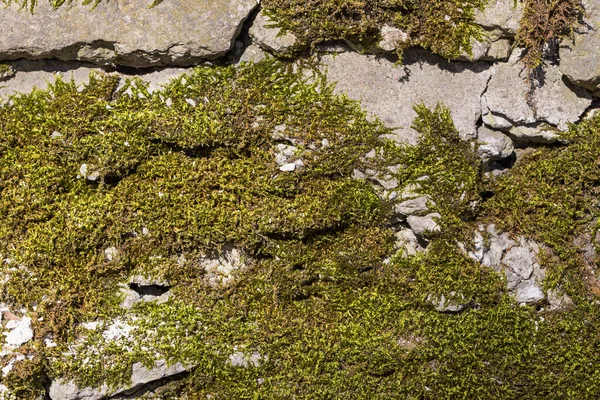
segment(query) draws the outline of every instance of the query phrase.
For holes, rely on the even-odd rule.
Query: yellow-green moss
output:
[[[398,148],[377,138],[388,131],[367,119],[356,103],[333,95],[332,90],[318,75],[309,79],[285,65],[269,60],[236,68],[201,68],[153,93],[137,81],[117,90],[116,78],[96,77],[80,92],[73,83],[58,81],[48,90],[17,96],[0,108],[0,253],[11,278],[1,289],[0,302],[29,308],[36,301],[35,340],[20,350],[37,356],[19,364],[4,381],[23,399],[41,393],[44,375],[73,377],[81,384],[123,384],[134,362],[152,363],[157,357],[194,366],[189,374],[157,391],[159,398],[231,398],[382,399],[399,398],[564,399],[597,398],[600,393],[598,305],[584,272],[597,269],[581,262],[571,240],[585,230],[597,212],[596,196],[600,117],[581,123],[565,135],[571,144],[560,148],[539,149],[499,180],[485,181],[473,143],[460,140],[447,109],[418,107],[414,126],[422,135],[419,146]],[[493,222],[512,234],[524,234],[554,251],[544,264],[550,272],[549,285],[562,285],[575,301],[570,311],[550,312],[516,305],[506,293],[504,277],[474,262],[456,244],[471,239],[475,224]],[[373,169],[387,175],[391,165],[401,188],[417,181],[433,201],[431,210],[440,212],[442,231],[428,236],[428,251],[411,258],[393,254],[390,207],[367,182],[350,179],[354,169]],[[166,304],[140,303],[129,312],[119,309],[118,284],[141,270],[169,279],[172,297]],[[244,248],[252,262],[228,285],[210,287],[198,262],[200,255],[218,250],[228,242]],[[80,322],[98,320],[107,326],[121,319],[136,329],[130,342],[105,345],[102,330],[86,331]],[[305,166],[294,172],[281,172],[274,159],[277,143],[294,143]],[[429,298],[458,292],[467,307],[458,314],[440,313]],[[259,363],[244,368],[231,365],[228,357],[236,351],[261,354]],[[82,163],[98,176],[94,182],[79,176]],[[59,346],[45,349],[43,339],[51,333]],[[105,260],[104,249],[116,247],[115,259]],[[380,157],[362,159],[372,147]],[[482,192],[496,193],[485,201]]]
[[[385,24],[403,30],[410,37],[406,43],[398,43],[399,54],[406,48],[417,45],[428,49],[447,58],[456,59],[463,51],[470,53],[472,40],[481,38],[482,31],[474,23],[474,11],[484,7],[486,0],[448,1],[435,0],[431,1],[410,0],[404,1],[381,1],[367,2],[355,0],[341,2],[333,0],[308,2],[300,0],[263,0],[262,5],[268,15],[272,16],[278,26],[293,33],[299,40],[298,48],[313,47],[322,42],[336,40],[348,40],[369,47],[381,39],[380,30]]]

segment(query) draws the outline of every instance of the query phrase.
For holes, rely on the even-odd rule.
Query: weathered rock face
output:
[[[161,65],[192,65],[202,59],[214,59],[224,54],[230,49],[246,18],[257,4],[256,0],[218,0],[201,2],[181,0],[166,1],[150,9],[147,3],[134,0],[101,1],[91,13],[89,7],[79,5],[63,6],[58,10],[53,10],[47,1],[39,1],[33,14],[19,8],[17,4],[1,9],[0,15],[0,60],[55,58],[63,60],[81,60],[100,65],[110,65],[114,64],[135,67],[141,67]]]
[[[477,11],[475,14],[475,22],[487,31],[492,32],[502,32],[509,36],[514,36],[519,26],[519,22],[523,15],[524,5],[520,2],[514,2],[514,0],[493,0],[488,2],[483,11]]]
[[[110,390],[105,384],[98,388],[79,387],[72,381],[66,381],[59,379],[52,382],[49,391],[50,398],[53,400],[96,400],[104,398],[108,395],[134,391],[138,388],[145,384],[186,371],[186,369],[180,362],[169,366],[165,360],[156,360],[153,368],[147,368],[140,363],[135,363],[132,367],[131,383],[129,385]]]
[[[486,92],[482,99],[483,122],[494,129],[509,130],[514,126],[530,125],[527,128],[534,128],[543,123],[561,130],[566,130],[569,123],[575,123],[590,105],[592,101],[591,95],[586,91],[580,88],[571,88],[563,81],[563,77],[558,67],[550,66],[545,69],[544,83],[531,94],[526,78],[527,71],[519,60],[522,54],[522,50],[516,49],[507,63],[498,64],[494,66],[491,78]],[[538,133],[539,129],[534,129],[511,133],[522,138],[529,136],[539,136],[538,141],[546,138],[547,134]]]
[[[412,105],[423,101],[429,107],[442,103],[450,108],[455,125],[463,138],[474,138],[476,134],[476,124],[481,114],[479,100],[486,87],[490,72],[488,64],[478,63],[443,62],[424,51],[416,51],[405,54],[405,66],[398,66],[384,58],[362,55],[354,53],[342,53],[336,56],[325,55],[322,60],[327,70],[327,77],[333,82],[337,82],[336,92],[345,93],[351,98],[361,100],[364,108],[381,119],[386,126],[394,128],[396,133],[393,139],[399,142],[415,143],[418,137],[417,133],[410,127],[416,115]]]
[[[288,50],[296,43],[297,39],[293,34],[289,33],[282,34],[281,30],[271,26],[273,23],[269,17],[260,11],[250,29],[249,34],[255,44],[264,49],[269,51],[280,52],[284,52]]]
[[[469,253],[469,256],[483,265],[492,268],[496,271],[505,275],[507,289],[519,303],[538,303],[547,297],[542,290],[542,283],[545,277],[545,272],[538,262],[539,247],[536,242],[520,237],[518,243],[512,240],[507,233],[499,234],[493,224],[486,227],[480,226],[479,231],[475,233],[475,251]],[[482,233],[486,235],[485,239]]]
[[[490,161],[501,160],[511,156],[514,150],[514,145],[509,137],[500,132],[491,130],[482,126],[478,131],[478,139],[480,143],[478,150],[478,156],[486,162]]]
[[[596,0],[584,0],[583,2],[587,16],[585,25],[581,27],[580,33],[575,34],[573,41],[565,41],[561,44],[560,51],[560,69],[570,81],[579,86],[584,87],[598,94],[600,83],[600,1]]]

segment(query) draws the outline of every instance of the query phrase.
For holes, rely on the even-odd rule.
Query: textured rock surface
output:
[[[478,150],[479,157],[486,161],[500,160],[508,157],[513,153],[514,149],[513,143],[509,137],[500,132],[491,130],[484,127],[481,127],[478,131],[478,139],[480,143]]]
[[[523,50],[515,49],[508,62],[495,65],[487,90],[482,100],[482,111],[484,115],[489,113],[493,116],[486,116],[483,121],[494,124],[495,117],[500,117],[498,125],[491,125],[492,128],[505,129],[507,121],[514,125],[534,124],[544,122],[557,127],[561,130],[566,130],[569,122],[576,122],[590,105],[592,101],[591,95],[584,90],[575,88],[571,90],[563,81],[561,71],[556,67],[550,66],[546,69],[543,83],[532,95],[528,95],[529,87],[526,81],[526,72],[523,65],[519,61]]]
[[[289,33],[282,34],[281,29],[271,26],[273,23],[270,18],[260,11],[255,20],[249,32],[250,36],[255,44],[264,49],[269,51],[280,52],[284,52],[290,49],[295,44],[297,39],[293,34]]]
[[[89,7],[79,5],[69,6],[65,5],[55,12],[47,1],[39,1],[33,15],[24,10],[19,10],[17,3],[0,11],[0,60],[24,58],[32,59],[51,58],[88,61],[101,65],[110,65],[114,64],[137,67],[160,65],[192,65],[202,59],[213,59],[225,54],[231,47],[249,13],[257,4],[255,0],[224,0],[202,1],[172,0],[164,2],[150,9],[147,3],[134,0],[101,1],[91,13]]]
[[[476,135],[476,124],[481,114],[479,99],[485,88],[490,75],[488,64],[478,63],[443,62],[424,51],[414,51],[405,53],[404,66],[398,66],[384,58],[365,56],[355,53],[343,53],[336,56],[325,55],[322,60],[327,70],[327,75],[330,80],[337,83],[336,89],[337,93],[345,93],[350,97],[362,101],[363,107],[371,113],[379,117],[386,126],[394,128],[396,133],[394,139],[400,142],[415,143],[418,137],[417,133],[409,127],[416,116],[413,105],[422,101],[429,106],[434,106],[440,102],[450,108],[454,122],[462,137],[473,139]]]
[[[412,215],[407,218],[407,222],[414,233],[419,236],[423,234],[428,231],[431,232],[437,232],[441,229],[436,221],[442,216],[438,213],[432,213],[425,216],[416,216]]]
[[[105,384],[98,388],[79,387],[72,381],[67,381],[59,379],[52,382],[49,391],[50,398],[53,400],[96,400],[104,398],[110,394],[115,394],[132,391],[147,383],[180,373],[186,371],[186,367],[179,363],[169,365],[163,360],[156,360],[153,368],[148,369],[140,363],[135,363],[132,367],[131,384],[111,390]]]
[[[489,31],[498,31],[503,32],[509,35],[514,35],[519,26],[519,22],[523,14],[524,6],[522,2],[514,2],[514,0],[490,0],[483,11],[476,11],[475,16],[475,22],[486,30]]]
[[[545,274],[538,261],[539,247],[536,242],[520,237],[518,243],[511,239],[507,233],[499,234],[494,225],[480,226],[474,237],[475,250],[469,253],[470,257],[484,265],[506,275],[506,287],[518,303],[537,303],[546,297],[542,289],[542,284]],[[486,235],[485,239],[482,233]]]
[[[598,95],[600,83],[600,1],[596,0],[585,0],[583,3],[587,14],[585,24],[574,36],[574,41],[567,40],[562,43],[560,49],[560,68],[567,78],[575,84],[586,88],[593,91]]]
[[[77,85],[86,84],[89,80],[89,74],[93,72],[100,73],[108,73],[120,75],[122,79],[121,84],[125,84],[125,79],[135,77],[149,83],[148,89],[151,93],[172,79],[184,73],[189,70],[182,68],[166,68],[133,76],[124,73],[116,72],[110,68],[101,68],[89,63],[77,62],[65,63],[54,60],[42,60],[38,61],[20,60],[10,63],[14,68],[15,74],[0,86],[0,96],[5,98],[11,95],[19,93],[27,93],[35,88],[42,89],[46,89],[47,85],[54,82],[59,75],[66,81],[74,80]]]

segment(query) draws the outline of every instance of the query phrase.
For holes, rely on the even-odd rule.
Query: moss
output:
[[[516,44],[525,47],[528,51],[523,60],[524,64],[529,70],[533,71],[541,66],[547,56],[552,54],[557,41],[571,36],[575,28],[581,23],[585,8],[580,0],[524,0],[524,12],[516,37]]]
[[[199,69],[152,93],[140,82],[132,81],[119,90],[116,78],[92,75],[90,84],[79,92],[74,83],[58,81],[48,89],[14,97],[0,109],[0,253],[11,279],[3,286],[0,299],[14,308],[36,304],[34,341],[18,351],[36,356],[2,379],[24,399],[40,393],[44,376],[74,378],[79,384],[117,386],[128,380],[133,363],[141,362],[150,367],[157,357],[191,366],[190,373],[158,390],[158,398],[385,398],[598,398],[598,311],[588,273],[597,267],[584,264],[571,240],[587,230],[597,213],[596,196],[600,116],[580,124],[567,133],[568,146],[537,150],[501,179],[486,181],[473,143],[461,140],[446,108],[417,106],[414,126],[422,135],[418,146],[397,147],[378,138],[389,131],[368,120],[355,102],[334,95],[324,80],[269,59],[263,63]],[[471,240],[475,224],[494,222],[512,235],[524,235],[546,245],[553,253],[544,261],[549,273],[548,286],[562,285],[575,301],[571,310],[558,312],[518,306],[506,292],[504,277],[472,261],[456,242]],[[394,254],[389,202],[382,200],[369,183],[350,178],[354,169],[391,173],[401,188],[417,183],[432,200],[431,208],[441,214],[441,232],[428,235],[428,251],[412,257]],[[139,303],[130,312],[119,308],[118,284],[140,271],[169,280],[172,294],[168,303]],[[227,285],[209,286],[198,260],[230,243],[244,250],[250,262]],[[296,146],[294,157],[303,159],[303,166],[292,172],[282,172],[276,161],[277,145]],[[465,306],[461,313],[439,313],[431,299],[443,295]],[[106,343],[105,329],[119,322],[129,326],[119,340]],[[243,368],[228,361],[235,352],[258,355]],[[42,339],[51,334],[59,347],[45,349]],[[98,330],[86,330],[80,322],[102,321]],[[106,259],[104,251],[111,246],[117,250],[113,259]],[[361,157],[375,147],[378,158]]]
[[[481,0],[455,1],[437,1],[424,2],[415,0],[374,2],[367,4],[362,1],[328,1],[308,2],[296,0],[265,0],[262,5],[268,15],[272,16],[278,26],[293,33],[299,40],[299,48],[313,47],[322,42],[334,40],[347,40],[368,47],[380,40],[380,29],[385,25],[393,26],[405,32],[411,38],[405,43],[398,43],[399,54],[406,48],[417,45],[430,49],[434,52],[448,58],[455,59],[464,51],[470,53],[472,39],[481,39],[481,31],[474,23],[474,11],[483,8],[485,1]]]

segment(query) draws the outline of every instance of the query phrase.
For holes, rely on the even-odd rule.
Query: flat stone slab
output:
[[[379,117],[383,124],[395,130],[394,140],[405,143],[415,143],[420,135],[410,127],[417,114],[412,107],[417,103],[423,103],[429,107],[434,107],[440,102],[450,109],[455,125],[463,138],[476,138],[476,123],[481,115],[480,98],[485,90],[490,74],[489,63],[479,63],[445,62],[425,51],[416,50],[405,53],[404,65],[397,65],[393,62],[381,57],[360,55],[352,52],[323,56],[322,60],[329,80],[336,83],[336,93],[346,93],[350,98],[362,101],[362,107],[372,114]]]
[[[74,80],[76,84],[80,86],[89,82],[90,73],[102,74],[107,73],[120,75],[122,85],[127,78],[138,78],[149,83],[149,91],[154,91],[189,70],[182,68],[166,68],[138,75],[130,75],[99,67],[92,64],[79,62],[65,63],[54,60],[44,60],[36,61],[20,60],[12,63],[14,67],[14,74],[10,79],[0,82],[0,104],[13,95],[26,93],[30,93],[35,88],[45,90],[49,84],[53,84],[59,76],[66,81]]]
[[[567,86],[563,80],[563,75],[557,66],[549,66],[543,70],[545,74],[543,84],[535,89],[534,94],[528,94],[530,89],[526,80],[527,72],[524,66],[520,61],[523,49],[515,49],[508,62],[494,65],[492,75],[488,89],[482,99],[482,105],[485,123],[496,129],[506,129],[506,125],[523,125],[545,123],[556,127],[560,130],[566,130],[569,123],[577,122],[592,102],[591,94],[580,88]],[[491,113],[491,117],[485,114]]]
[[[212,0],[208,1],[166,0],[150,9],[150,1],[134,0],[119,0],[103,1],[94,8],[77,4],[61,6],[58,10],[53,10],[48,1],[43,0],[38,2],[33,14],[14,3],[6,8],[0,6],[0,60],[56,58],[62,60],[78,60],[91,62],[98,65],[118,65],[134,67],[163,66],[190,66],[201,60],[218,58],[229,51],[245,20],[257,4],[256,0]]]
[[[586,13],[586,19],[585,23],[574,36],[574,40],[564,40],[560,47],[560,69],[570,81],[579,86],[584,87],[598,94],[600,87],[600,0],[585,0],[583,2]]]

